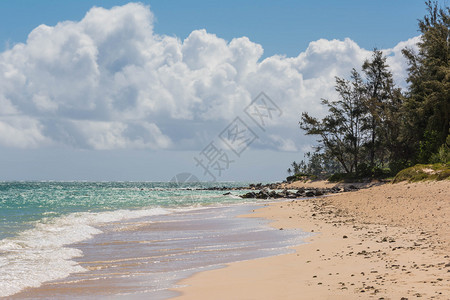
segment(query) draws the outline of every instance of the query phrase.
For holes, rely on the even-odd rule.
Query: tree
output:
[[[370,60],[365,61],[362,68],[366,78],[365,87],[366,98],[365,105],[368,111],[368,118],[365,127],[370,133],[370,137],[365,146],[368,148],[370,168],[374,168],[377,162],[382,165],[389,160],[390,154],[388,150],[396,140],[398,126],[396,122],[397,118],[396,114],[401,106],[401,94],[400,90],[395,88],[392,74],[389,70],[386,62],[386,58],[381,51],[375,49]]]
[[[395,87],[392,74],[386,62],[386,57],[379,51],[375,49],[371,58],[365,61],[362,67],[364,74],[364,78],[353,68],[351,72],[351,79],[347,80],[337,77],[335,88],[338,94],[339,100],[333,102],[322,98],[322,104],[328,107],[329,114],[320,121],[306,113],[302,113],[300,128],[306,131],[306,134],[320,136],[319,144],[316,148],[321,151],[329,157],[335,157],[339,162],[346,173],[359,172],[367,173],[390,162],[396,157],[400,157],[404,150],[403,144],[399,141],[402,99],[401,89]]]
[[[363,103],[364,95],[364,88],[361,76],[354,68],[351,73],[351,81],[336,77],[336,90],[339,96],[339,100],[335,101],[330,101],[326,99],[322,99],[322,104],[328,107],[329,114],[323,120],[319,120],[311,116],[306,112],[302,113],[301,121],[299,123],[300,128],[306,131],[306,135],[320,135],[319,145],[315,148],[318,150],[323,150],[328,156],[333,157],[339,162],[347,174],[356,171],[359,162],[363,133],[362,133],[365,111]]]
[[[299,173],[305,173],[306,165],[304,161],[303,160],[299,163],[298,164],[295,160],[291,165],[292,168],[288,168],[287,171],[290,176],[291,174],[295,175]]]
[[[419,162],[423,163],[434,162],[448,162],[450,154],[449,136],[450,114],[450,7],[439,8],[437,2],[428,0],[426,4],[428,14],[419,23],[419,29],[422,34],[418,45],[419,49],[418,53],[409,48],[402,51],[408,61],[408,91],[405,95],[395,86],[392,74],[381,51],[374,50],[371,58],[365,61],[362,67],[363,79],[353,68],[350,81],[336,77],[336,88],[339,97],[337,101],[322,100],[322,104],[327,106],[329,114],[324,118],[319,120],[303,112],[299,126],[309,135],[316,135],[320,137],[316,150],[323,161],[330,158],[338,161],[346,173],[356,172],[360,175],[370,171],[373,175],[377,168],[389,165],[391,172]]]
[[[450,7],[439,8],[437,1],[426,1],[428,14],[418,23],[421,34],[421,40],[418,44],[419,50],[417,54],[411,49],[404,49],[403,53],[409,63],[408,74],[409,91],[403,109],[404,115],[408,118],[403,135],[403,139],[413,145],[415,160],[426,163],[445,141],[449,131],[450,99],[450,67],[449,63],[450,51],[450,40],[449,36],[450,20]]]
[[[287,170],[289,175],[315,175],[319,177],[326,175],[331,175],[342,171],[338,163],[334,158],[330,156],[325,152],[321,153],[317,152],[308,152],[304,154],[304,160],[301,160],[298,164],[295,160]]]

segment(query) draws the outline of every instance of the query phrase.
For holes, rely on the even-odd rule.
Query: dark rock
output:
[[[315,192],[315,196],[320,196],[324,194],[321,190],[317,189]]]
[[[307,197],[311,197],[315,196],[315,191],[313,190],[306,190],[305,192],[305,196]]]
[[[241,198],[256,198],[256,193],[254,192],[250,192],[248,193],[247,193],[241,196]]]
[[[297,195],[295,193],[289,192],[286,196],[286,198],[297,198]]]
[[[353,185],[349,185],[349,186],[344,187],[344,192],[354,191],[360,189],[358,188],[357,187]]]

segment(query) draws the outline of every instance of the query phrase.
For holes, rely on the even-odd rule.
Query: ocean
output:
[[[170,289],[175,287],[178,281],[200,271],[221,267],[227,263],[281,254],[291,252],[288,247],[302,243],[307,234],[298,230],[278,230],[269,226],[267,220],[256,218],[237,218],[265,204],[265,201],[239,198],[246,191],[233,191],[228,195],[218,190],[197,190],[215,186],[238,187],[249,183],[185,183],[151,182],[0,182],[0,297],[35,298],[67,297],[84,299],[101,297],[131,299],[166,299],[178,294]]]

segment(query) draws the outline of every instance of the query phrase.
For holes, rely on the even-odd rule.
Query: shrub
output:
[[[404,181],[414,182],[426,180],[442,180],[450,178],[450,164],[443,164],[437,163],[439,164],[433,164],[427,165],[419,164],[412,167],[407,168],[399,172],[394,178],[393,183]]]

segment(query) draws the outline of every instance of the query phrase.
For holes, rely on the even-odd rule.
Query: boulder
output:
[[[305,196],[307,197],[311,197],[315,196],[315,191],[313,190],[306,190],[305,192]]]

